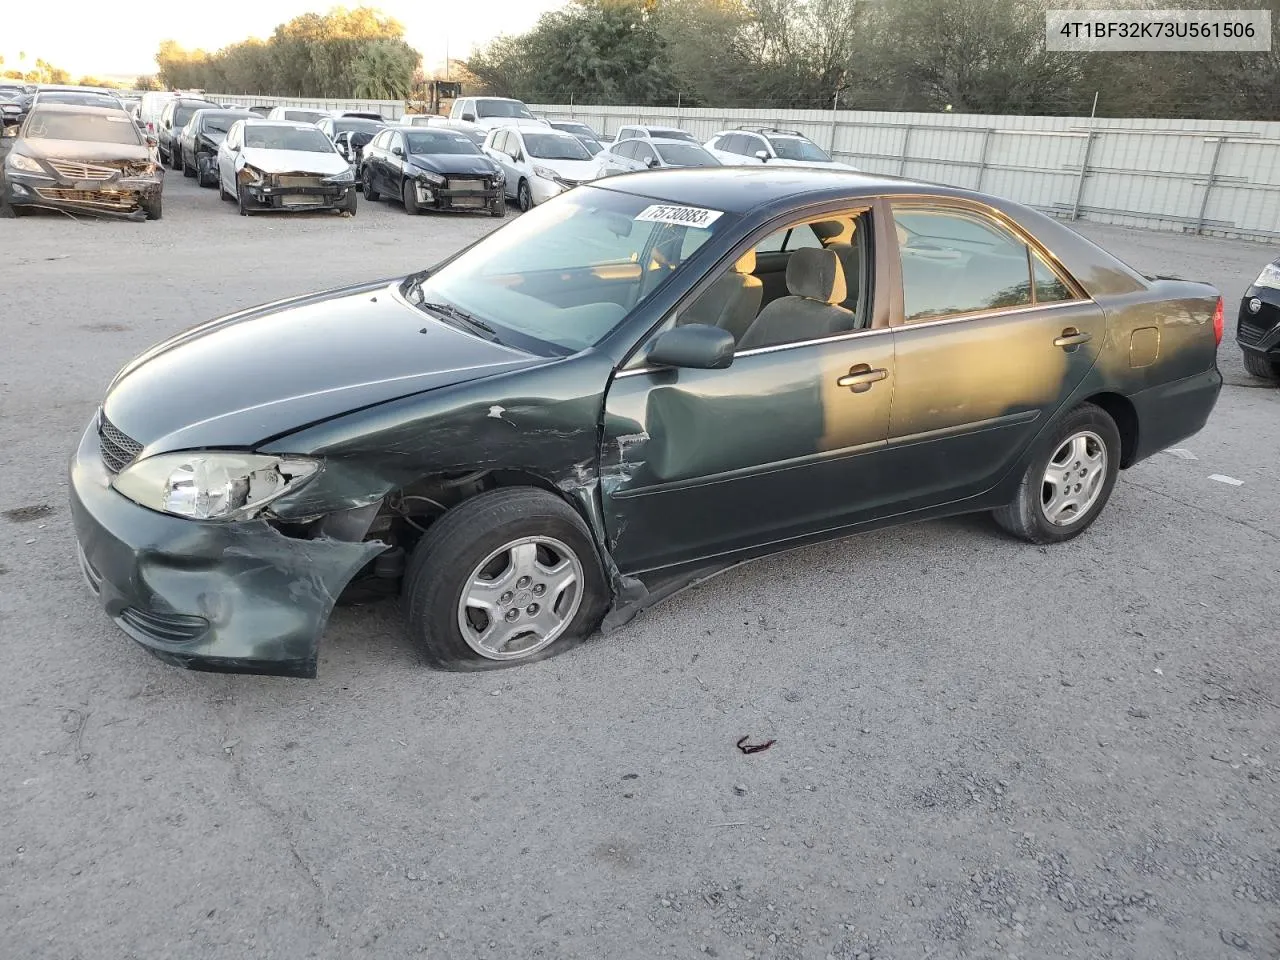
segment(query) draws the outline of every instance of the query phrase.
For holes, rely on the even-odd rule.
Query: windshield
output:
[[[476,100],[476,114],[478,118],[497,117],[535,119],[522,102],[508,100]]]
[[[335,133],[348,132],[366,132],[375,134],[385,126],[382,122],[369,119],[350,118],[335,120],[333,124]]]
[[[595,156],[604,150],[603,144],[594,138],[586,135],[577,137],[592,156]]]
[[[566,160],[591,160],[591,155],[579,139],[568,134],[534,133],[524,132],[524,139],[527,152],[529,156],[541,159]]]
[[[585,124],[573,122],[556,122],[554,125],[556,129],[571,133],[577,136],[596,139],[596,135],[592,129]]]
[[[681,143],[679,144],[653,144],[654,148],[665,163],[670,166],[679,166],[683,167],[720,165],[715,157],[699,145]]]
[[[315,123],[329,115],[322,112],[303,110],[287,110],[283,112],[283,119],[299,122]]]
[[[786,160],[832,162],[831,157],[811,141],[797,137],[769,137],[769,141],[778,157]]]
[[[217,104],[196,102],[196,103],[185,104],[181,103],[175,106],[173,121],[173,127],[178,128],[185,126],[193,114],[198,110],[203,109],[216,108]]]
[[[131,118],[126,113],[112,114],[54,112],[37,107],[30,115],[23,135],[29,139],[48,139],[135,145],[142,144],[137,129]]]
[[[537,206],[476,244],[418,285],[405,287],[411,302],[448,304],[490,325],[502,342],[537,353],[566,354],[593,346],[613,332],[636,307],[650,298],[729,218],[706,211],[711,222],[699,227],[647,219],[651,214],[672,222],[705,215],[689,208],[667,207],[664,211],[650,198],[585,186]]]
[[[459,133],[440,131],[423,131],[413,130],[404,134],[408,153],[415,155],[446,154],[455,154],[478,155],[480,151],[471,139]]]
[[[203,131],[210,133],[228,133],[231,125],[237,121],[244,118],[245,114],[241,113],[213,113],[202,116],[201,123]]]
[[[648,128],[649,136],[654,138],[680,140],[697,144],[698,142],[694,136],[682,130],[662,128]]]
[[[333,153],[333,147],[328,138],[317,128],[303,128],[287,126],[273,126],[255,123],[244,128],[244,147],[254,148],[325,153]]]

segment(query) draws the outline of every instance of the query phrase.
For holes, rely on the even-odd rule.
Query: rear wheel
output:
[[[1280,379],[1280,363],[1273,362],[1264,357],[1248,352],[1242,351],[1242,361],[1246,372],[1255,377],[1272,381]]]
[[[566,650],[596,630],[607,605],[607,588],[591,535],[582,518],[563,501],[547,492],[526,487],[487,492],[449,511],[430,528],[417,547],[404,581],[404,608],[410,634],[430,665],[441,669],[466,670],[490,669],[544,658]]]
[[[993,512],[997,523],[1009,533],[1021,539],[1040,544],[1060,542],[1074,538],[1091,525],[1109,500],[1118,474],[1121,446],[1118,429],[1109,415],[1094,404],[1083,404],[1065,417],[1029,465],[1012,503]]]

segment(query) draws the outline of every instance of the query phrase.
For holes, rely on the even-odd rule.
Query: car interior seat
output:
[[[862,266],[862,253],[857,242],[857,222],[852,218],[842,218],[815,222],[809,225],[825,248],[835,253],[839,259],[843,270],[846,284],[846,298],[841,305],[845,308],[856,312],[860,295]]]
[[[756,267],[756,256],[753,248],[737,260],[729,271],[713,282],[681,315],[680,324],[696,323],[716,326],[729,331],[738,342],[759,313],[763,295],[763,282],[752,274]]]
[[[737,345],[740,350],[819,338],[854,328],[855,317],[853,312],[839,305],[847,299],[846,282],[840,260],[831,250],[810,247],[797,249],[787,262],[786,275],[788,294],[768,304],[746,331]]]

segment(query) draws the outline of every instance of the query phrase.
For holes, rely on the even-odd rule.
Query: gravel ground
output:
[[[65,461],[114,370],[152,342],[206,318],[261,301],[419,267],[499,224],[488,218],[406,217],[398,206],[363,204],[357,217],[240,218],[212,192],[170,175],[164,221],[137,225],[41,216],[0,225],[0,634],[7,666],[0,690],[0,919],[6,956],[21,958],[693,957],[762,958],[1203,958],[1280,956],[1280,662],[1276,650],[1280,518],[1269,495],[1280,456],[1280,395],[1243,375],[1230,331],[1241,291],[1275,251],[1263,246],[1085,226],[1084,231],[1140,268],[1211,280],[1226,294],[1230,324],[1220,359],[1229,383],[1207,428],[1186,444],[1198,460],[1162,454],[1123,475],[1103,519],[1082,539],[1047,550],[1008,541],[982,517],[915,525],[756,562],[664,603],[616,635],[543,663],[487,675],[436,674],[418,665],[389,602],[338,611],[327,634],[316,682],[190,674],[156,662],[109,623],[80,579],[65,497]],[[771,750],[744,757],[734,746],[740,736],[777,739]]]

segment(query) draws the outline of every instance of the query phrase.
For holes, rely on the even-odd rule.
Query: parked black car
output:
[[[216,102],[197,98],[177,97],[165,104],[159,119],[157,135],[160,157],[163,163],[175,170],[182,170],[182,155],[177,145],[178,135],[195,111],[201,109],[222,110],[222,105]]]
[[[462,132],[442,127],[389,127],[376,135],[364,149],[361,174],[364,197],[372,202],[384,194],[400,199],[409,215],[425,210],[487,212],[496,217],[506,216],[505,181],[501,169],[481,152],[472,139]]]
[[[1280,380],[1280,257],[1263,267],[1259,275],[1246,291],[1242,300],[1238,316],[1236,338],[1242,353],[1242,361],[1247,372],[1256,377],[1269,380]]]
[[[1052,218],[1007,200],[924,182],[766,165],[751,169],[697,168],[623,175],[563,193],[425,271],[252,308],[179,334],[145,352],[116,375],[71,460],[70,500],[84,573],[118,626],[162,658],[188,668],[314,676],[321,635],[336,598],[350,583],[402,589],[408,631],[431,664],[467,670],[547,657],[600,628],[609,631],[669,592],[753,557],[892,524],[986,510],[1009,532],[1034,544],[1067,541],[1089,528],[1106,504],[1119,472],[1200,430],[1218,399],[1222,298],[1208,283],[1146,278]],[[874,590],[858,600],[874,618]]]
[[[133,219],[161,219],[163,175],[152,155],[152,146],[123,109],[36,102],[4,159],[4,206],[18,216],[35,207],[127,217]]]
[[[201,109],[194,112],[179,134],[177,142],[181,161],[179,165],[185,178],[196,178],[200,187],[216,187],[218,181],[217,154],[218,148],[235,122],[255,115],[246,110],[238,109],[221,110]]]

